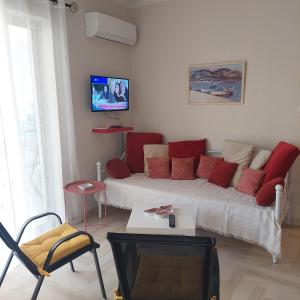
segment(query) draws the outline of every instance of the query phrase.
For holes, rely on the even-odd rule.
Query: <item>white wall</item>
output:
[[[104,163],[111,158],[120,156],[121,148],[121,134],[91,134],[92,127],[101,127],[116,124],[116,121],[106,119],[103,112],[91,112],[90,107],[90,92],[89,75],[108,75],[130,78],[130,51],[129,47],[100,39],[86,38],[85,31],[84,13],[90,11],[97,11],[129,21],[129,13],[126,7],[115,3],[109,0],[75,0],[79,5],[79,11],[73,14],[66,10],[67,18],[71,82],[73,102],[75,129],[80,178],[85,178],[89,179],[96,178],[96,161],[100,160]],[[131,112],[120,112],[118,113],[125,125],[131,125]],[[96,206],[96,202],[90,197],[89,205],[92,207]],[[80,209],[80,215],[73,216],[75,220],[79,221],[82,216]],[[76,205],[82,205],[79,200]]]
[[[134,9],[131,13],[139,29],[139,44],[131,50],[132,79],[134,102],[132,108],[135,126],[139,130],[157,131],[163,133],[167,140],[182,139],[194,139],[207,137],[211,148],[221,149],[224,139],[234,139],[255,144],[272,149],[279,140],[285,140],[300,146],[300,114],[296,111],[300,103],[300,1],[296,0],[225,0],[185,0],[170,0],[165,2]],[[240,106],[224,105],[188,105],[187,80],[187,71],[190,64],[230,61],[235,60],[247,60],[245,95],[245,104]],[[294,194],[293,210],[294,218],[300,222],[300,163],[298,159],[293,178]]]
[[[102,113],[90,113],[89,102],[89,74],[102,74],[131,77],[131,112],[121,114],[123,121],[129,125],[134,121],[135,129],[162,132],[168,140],[208,137],[210,148],[220,149],[224,140],[228,138],[247,142],[270,148],[283,139],[300,146],[300,114],[296,112],[300,102],[300,0],[225,0],[171,0],[130,10],[109,0],[79,0],[79,13],[73,15],[68,12],[67,20],[69,40],[71,77],[78,156],[81,178],[91,178],[96,176],[95,163],[99,159],[103,161],[119,155],[120,149],[119,135],[91,135],[91,128],[106,125],[107,121]],[[245,59],[247,63],[245,94],[245,104],[240,106],[220,105],[206,105],[192,106],[187,104],[187,71],[190,64],[230,61]],[[139,41],[136,47],[131,48],[100,39],[85,38],[84,13],[88,11],[98,11],[136,23],[139,31]],[[300,161],[298,159],[293,178],[293,218],[300,223]]]
[[[130,78],[130,48],[116,43],[100,39],[87,38],[85,32],[84,13],[90,11],[97,11],[126,20],[128,20],[128,8],[117,4],[109,0],[78,0],[79,10],[75,15],[67,11],[67,20],[69,47],[70,67],[73,102],[74,108],[75,130],[76,135],[79,166],[81,178],[96,178],[96,161],[101,160],[104,162],[111,158],[120,156],[120,142],[121,136],[118,134],[92,134],[91,129],[94,127],[102,127],[108,124],[113,125],[117,122],[105,119],[104,113],[90,111],[90,92],[89,75],[109,75]],[[125,124],[131,124],[131,117],[130,112],[120,112],[119,114]]]

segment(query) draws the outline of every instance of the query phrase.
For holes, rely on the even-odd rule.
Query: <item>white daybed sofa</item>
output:
[[[231,236],[243,240],[247,242],[256,244],[264,248],[272,254],[273,262],[276,263],[281,255],[281,224],[287,212],[287,197],[284,197],[283,188],[280,184],[276,186],[276,201],[272,206],[266,207],[258,206],[254,197],[239,192],[234,188],[229,188],[225,189],[214,184],[208,183],[206,179],[184,180],[156,179],[152,179],[148,177],[143,173],[132,174],[129,178],[118,180],[120,179],[105,178],[107,203],[112,206],[128,209],[131,209],[136,203],[160,205],[167,204],[188,204],[194,207],[197,227],[206,229],[227,236]],[[96,198],[99,202],[99,209],[104,201],[103,194]]]

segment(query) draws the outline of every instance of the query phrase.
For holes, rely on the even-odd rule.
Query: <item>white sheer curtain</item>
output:
[[[64,203],[63,184],[74,179],[78,177],[72,103],[70,84],[66,34],[64,1],[59,1],[59,5],[54,5],[48,0],[0,0],[0,154],[0,220],[13,236],[27,218],[39,213],[47,211],[55,211],[64,218]],[[48,228],[50,224],[48,219],[31,227],[27,239]],[[0,267],[6,257],[4,247],[0,241]],[[74,216],[79,212],[73,211]]]
[[[72,103],[71,87],[68,48],[66,25],[65,6],[65,0],[60,0],[58,4],[53,6],[51,11],[53,36],[54,56],[55,67],[57,87],[58,106],[60,125],[61,146],[63,178],[64,183],[68,183],[80,178],[77,161],[76,144],[74,128],[74,123]],[[68,212],[68,220],[75,223],[80,221],[82,218],[82,209],[81,202],[75,201],[73,200],[78,200],[76,196],[68,195],[68,199],[72,198],[72,205],[68,205],[67,214]]]

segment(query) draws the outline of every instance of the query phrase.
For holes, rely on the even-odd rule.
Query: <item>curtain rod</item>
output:
[[[65,6],[69,8],[72,13],[74,13],[78,11],[78,4],[75,2],[70,3],[72,4],[65,3]],[[49,1],[54,3],[57,4],[58,4],[58,0],[49,0]]]

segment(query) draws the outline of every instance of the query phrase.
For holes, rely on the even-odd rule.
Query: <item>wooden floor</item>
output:
[[[283,233],[283,257],[278,265],[272,264],[270,255],[264,249],[234,239],[217,236],[217,245],[220,263],[221,279],[221,300],[273,300],[300,299],[300,228],[286,227]],[[45,300],[84,299],[102,299],[92,255],[87,254],[73,262],[75,263],[76,273],[71,272],[68,265],[52,274],[45,280],[40,293],[39,299]],[[107,228],[92,227],[90,231],[101,245],[99,252],[100,263],[108,298],[112,300],[112,289],[117,286],[117,278],[110,246],[105,238],[108,231],[124,232],[129,215],[128,211],[117,209],[109,209],[109,224]],[[36,280],[21,264],[9,272],[0,290],[0,300],[7,300],[30,299]],[[201,231],[201,234],[211,235],[210,233]]]

